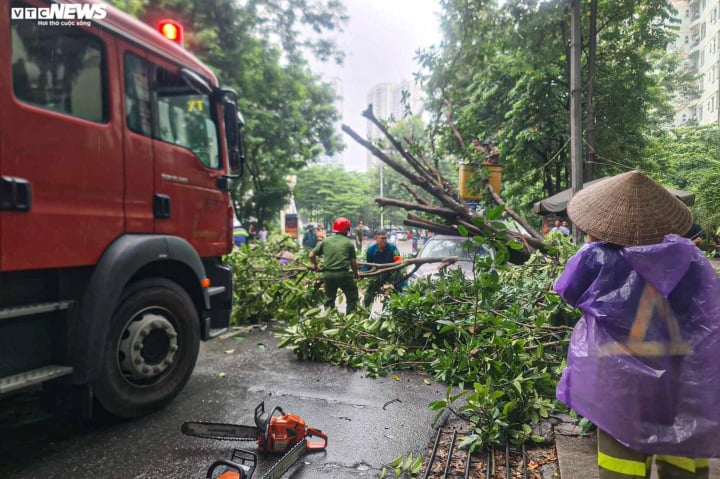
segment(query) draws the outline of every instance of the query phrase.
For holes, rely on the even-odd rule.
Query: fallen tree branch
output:
[[[551,341],[553,342],[548,342],[539,344],[524,346],[525,351],[535,350],[540,346],[544,347],[542,348],[549,347],[558,346],[566,343],[566,341]]]
[[[446,120],[448,123],[461,148],[463,149],[467,148],[465,142],[461,134],[454,123],[452,119],[453,113],[452,104],[446,101],[450,108],[446,115]]]
[[[452,196],[443,189],[441,185],[409,171],[401,166],[369,141],[364,139],[347,125],[342,125],[342,130],[367,149],[375,156],[414,184],[420,187],[433,196],[444,205],[460,216],[470,218],[469,208],[466,202],[458,197],[456,198]]]
[[[444,257],[418,258],[407,259],[398,263],[384,263],[380,264],[376,263],[368,263],[358,262],[358,266],[367,266],[373,268],[369,271],[360,271],[360,278],[376,276],[403,269],[407,267],[414,266],[418,267],[424,264],[435,263],[441,263],[440,267],[445,267],[455,263],[460,259],[456,256],[451,257]]]
[[[362,114],[383,133],[407,164],[401,165],[397,157],[391,157],[368,140],[364,139],[347,125],[342,126],[342,130],[384,163],[408,180],[411,184],[401,183],[414,199],[415,203],[390,198],[376,197],[374,202],[380,206],[393,206],[405,209],[409,213],[403,222],[406,226],[426,229],[438,234],[459,235],[458,226],[462,226],[471,235],[503,240],[510,239],[517,241],[522,247],[509,247],[507,251],[510,263],[523,264],[535,250],[546,251],[542,236],[521,216],[507,206],[505,202],[490,186],[488,180],[483,180],[493,202],[504,207],[506,213],[526,230],[527,235],[502,228],[495,227],[492,221],[478,221],[478,215],[460,195],[456,187],[448,182],[439,171],[436,159],[433,166],[422,154],[421,148],[413,149],[415,156],[389,132],[385,124],[375,117],[370,105]],[[460,145],[467,146],[459,130],[452,122],[452,107],[446,119]],[[420,196],[420,188],[436,200],[436,204]],[[411,210],[421,212],[439,219],[430,219],[413,214]],[[411,146],[415,145],[411,139],[405,138],[405,142]]]
[[[456,227],[449,224],[442,224],[423,218],[412,213],[408,213],[407,217],[403,222],[404,225],[417,227],[431,231],[437,234],[458,235]]]
[[[382,197],[376,197],[374,201],[380,206],[394,206],[402,208],[406,210],[415,210],[433,214],[444,217],[452,218],[456,216],[454,212],[446,208],[443,208],[430,205],[422,205],[414,203],[410,203],[405,201]]]
[[[539,239],[543,238],[528,222],[514,211],[508,207],[504,201],[495,191],[489,183],[486,186],[494,202],[499,205],[504,206],[505,212],[512,218],[520,224],[534,237]]]
[[[374,115],[372,109],[372,105],[368,105],[368,107],[361,115],[365,117],[374,124],[375,124],[395,148],[418,173],[430,179],[434,179],[443,190],[452,196],[455,201],[464,203],[457,190],[452,184],[445,180],[436,167],[430,167],[426,170],[406,149],[404,149],[400,143]],[[408,141],[409,145],[413,143]],[[426,166],[429,163],[425,162]]]
[[[362,115],[377,127],[381,131],[394,147],[417,173],[429,180],[433,178],[432,172],[426,170],[400,143],[396,138],[391,135],[383,123],[374,116],[372,108],[372,104],[370,104],[365,111],[362,112]]]
[[[380,160],[402,176],[408,179],[411,183],[421,187],[433,196],[442,189],[433,182],[426,179],[405,169],[369,141],[363,138],[350,127],[343,124],[341,128],[347,134],[353,138],[358,143],[369,151]]]
[[[430,205],[430,202],[429,202],[423,198],[412,188],[406,183],[401,183],[401,184],[408,192],[418,203],[418,204],[425,205]]]

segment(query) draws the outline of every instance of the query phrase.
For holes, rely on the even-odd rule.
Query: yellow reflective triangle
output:
[[[692,353],[692,348],[682,337],[677,319],[669,303],[651,284],[647,283],[644,287],[632,325],[626,343],[612,341],[602,345],[598,351],[598,356],[624,355],[643,356],[684,356]],[[652,321],[653,315],[657,311],[661,319],[665,321],[669,337],[669,342],[655,341],[646,341],[648,329]]]

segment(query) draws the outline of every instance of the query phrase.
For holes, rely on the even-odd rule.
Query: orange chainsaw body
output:
[[[215,479],[242,479],[240,475],[240,473],[233,471],[228,471],[223,473]]]
[[[308,426],[303,418],[295,414],[286,413],[277,405],[269,414],[265,413],[264,401],[255,408],[255,426],[215,423],[185,422],[180,429],[186,434],[206,438],[239,440],[257,438],[258,452],[283,455],[264,477],[281,477],[277,474],[284,474],[299,457],[307,451],[318,451],[326,449],[328,437],[322,431]],[[257,462],[257,457],[254,453],[241,449],[236,449],[230,461],[221,459],[212,464],[208,470],[206,479],[214,478],[216,469],[222,467],[236,469],[223,471],[216,479],[248,479],[253,476]],[[310,437],[320,438],[313,441]]]
[[[296,414],[284,413],[280,416],[272,416],[269,423],[266,428],[266,432],[261,432],[258,439],[258,450],[261,452],[274,453],[284,453],[300,441],[304,440],[308,437],[318,437],[323,439],[323,441],[307,441],[306,451],[311,451],[322,450],[326,448],[327,442],[327,436],[319,430],[307,426],[305,420]]]

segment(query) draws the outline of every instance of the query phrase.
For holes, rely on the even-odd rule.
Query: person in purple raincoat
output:
[[[708,457],[720,457],[720,283],[715,272],[701,251],[688,239],[681,237],[692,225],[692,216],[687,207],[664,188],[639,171],[631,171],[594,184],[576,194],[568,206],[568,215],[577,227],[588,234],[589,241],[569,261],[554,287],[564,300],[582,310],[583,316],[574,329],[569,348],[567,364],[557,388],[558,399],[598,426],[599,479],[649,478],[653,456],[661,479],[691,479],[708,478]]]

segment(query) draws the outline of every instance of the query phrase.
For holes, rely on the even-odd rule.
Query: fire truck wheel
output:
[[[112,415],[128,418],[149,413],[160,408],[173,399],[182,389],[192,373],[199,350],[199,320],[195,306],[186,291],[170,280],[159,278],[140,280],[128,286],[121,296],[112,318],[106,344],[101,375],[95,385],[95,395],[101,406]]]

